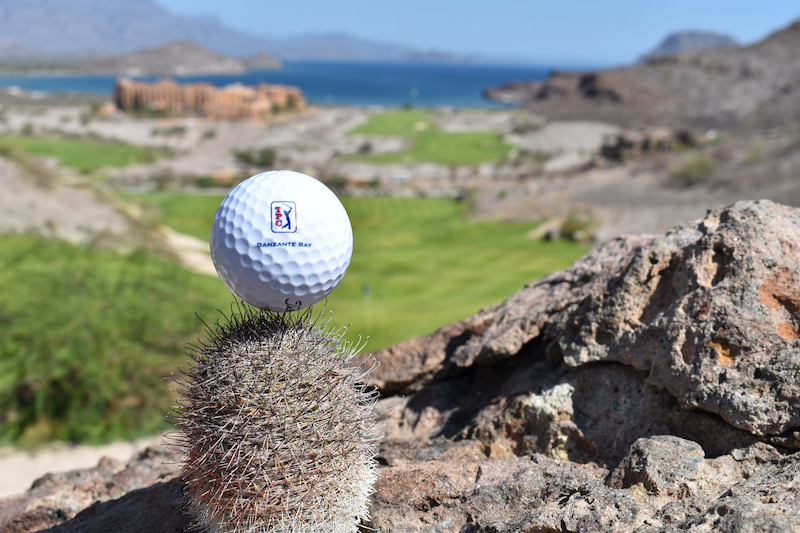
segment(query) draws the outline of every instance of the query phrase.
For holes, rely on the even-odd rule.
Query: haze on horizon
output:
[[[707,0],[703,2],[684,0],[662,3],[629,0],[546,2],[521,2],[517,0],[460,0],[455,8],[453,3],[440,0],[385,0],[377,4],[370,0],[297,0],[293,2],[277,2],[270,0],[231,0],[221,3],[216,0],[155,0],[176,15],[214,17],[232,28],[262,37],[286,37],[307,34],[344,33],[360,38],[430,50],[470,55],[480,59],[569,64],[606,65],[630,63],[652,48],[665,36],[676,31],[699,30],[729,35],[742,44],[751,44],[786,26],[800,16],[800,6],[793,0],[774,0],[768,3],[742,0]]]

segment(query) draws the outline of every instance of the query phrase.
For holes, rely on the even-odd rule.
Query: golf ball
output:
[[[321,182],[307,175],[287,170],[278,170],[258,174],[240,183],[224,198],[215,215],[210,236],[211,255],[219,277],[234,295],[251,306],[277,312],[284,312],[306,308],[325,298],[343,278],[351,260],[353,245],[352,229],[348,215],[336,195]]]

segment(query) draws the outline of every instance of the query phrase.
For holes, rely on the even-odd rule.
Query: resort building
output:
[[[171,80],[163,80],[153,83],[148,83],[119,78],[115,85],[114,99],[117,107],[123,111],[148,110],[157,110],[172,115],[196,114],[212,120],[268,122],[274,114],[286,110],[303,110],[306,106],[306,100],[301,90],[291,86],[267,84],[248,86],[237,84],[219,88],[207,83],[180,84]]]

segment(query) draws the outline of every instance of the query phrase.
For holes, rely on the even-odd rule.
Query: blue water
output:
[[[300,88],[311,103],[325,105],[360,105],[402,106],[408,104],[419,107],[445,106],[479,108],[501,106],[483,98],[481,90],[515,80],[523,81],[544,79],[552,69],[548,67],[457,64],[363,63],[304,62],[286,62],[281,70],[248,72],[244,74],[193,76],[175,78],[181,82],[207,81],[219,87],[234,83],[255,84],[262,82],[293,85]],[[73,92],[111,95],[116,77],[104,76],[14,76],[0,78],[0,87],[18,87],[24,90],[50,93]],[[154,78],[142,78],[150,82]]]

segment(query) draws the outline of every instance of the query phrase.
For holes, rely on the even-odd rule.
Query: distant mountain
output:
[[[402,46],[366,40],[343,34],[306,35],[287,38],[267,38],[238,31],[224,25],[215,18],[177,16],[150,0],[0,0],[0,58],[64,57],[124,54],[177,41],[189,41],[227,56],[244,57],[263,52],[282,58],[369,61],[400,61],[426,58],[438,61],[460,61],[465,59],[454,54],[421,51]]]
[[[642,56],[641,60],[644,61],[657,57],[696,50],[702,50],[714,48],[734,48],[739,46],[738,42],[728,35],[710,32],[696,31],[685,31],[673,33],[667,36],[652,50]]]
[[[274,56],[265,52],[260,52],[244,59],[244,63],[246,70],[269,70],[282,68],[281,61]]]
[[[87,59],[78,64],[76,70],[83,73],[134,77],[135,76],[182,76],[204,74],[233,74],[245,72],[248,68],[245,61],[214,52],[194,43],[185,41],[177,41],[172,43],[125,54]],[[269,57],[275,65],[275,59],[262,53],[258,57],[258,63],[266,63]]]
[[[367,61],[413,61],[436,62],[461,62],[470,61],[469,57],[437,51],[422,51],[399,45],[366,40],[343,33],[336,32],[321,34],[312,34],[300,35],[278,40],[273,40],[270,51],[281,58],[291,60],[305,59]]]
[[[634,126],[658,124],[676,127],[711,128],[768,128],[800,123],[800,19],[750,46],[696,50],[653,57],[643,63],[621,68],[579,72],[556,72],[542,82],[511,83],[486,91],[487,96],[497,100],[522,102],[533,111],[552,119],[574,118],[604,120]]]
[[[269,42],[261,38],[241,33],[229,28],[212,18],[175,16],[151,0],[0,0],[0,53],[33,56],[111,55],[130,52],[175,41],[192,41],[222,54],[242,56],[268,50]]]

